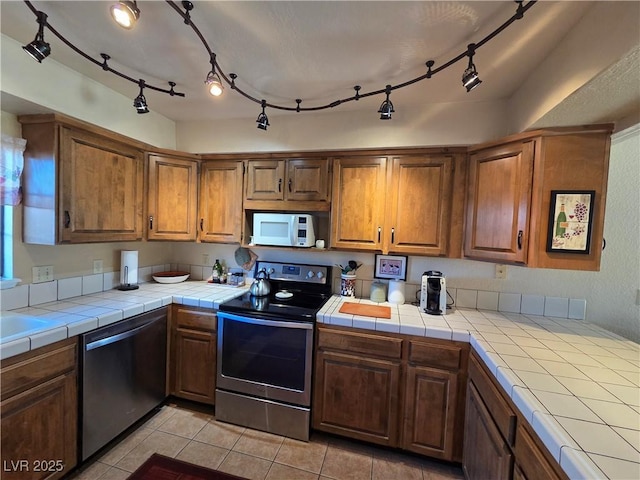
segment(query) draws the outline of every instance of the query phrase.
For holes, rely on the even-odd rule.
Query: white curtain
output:
[[[2,134],[1,138],[0,177],[0,199],[2,205],[19,205],[22,198],[22,194],[20,181],[24,165],[24,159],[23,155],[26,145],[26,140],[19,138],[15,138],[8,135]]]

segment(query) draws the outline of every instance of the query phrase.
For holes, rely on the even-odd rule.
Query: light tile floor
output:
[[[309,443],[216,421],[213,415],[173,404],[169,404],[121,441],[102,453],[91,463],[72,476],[72,480],[124,480],[154,452],[254,480],[458,480],[464,478],[459,467],[393,451],[314,432]]]

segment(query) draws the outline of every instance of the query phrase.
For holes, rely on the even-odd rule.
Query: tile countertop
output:
[[[115,289],[66,299],[13,310],[11,312],[50,321],[48,326],[44,326],[36,331],[27,332],[24,336],[13,335],[0,343],[0,360],[105,326],[130,317],[173,303],[217,309],[219,305],[248,291],[249,285],[240,287],[216,285],[201,281],[187,281],[173,284],[141,283],[139,289],[130,291],[122,291]],[[2,318],[0,318],[0,331],[2,328]]]
[[[640,345],[591,324],[577,320],[488,311],[457,309],[444,316],[427,315],[412,305],[377,304],[364,299],[345,299],[349,302],[391,306],[391,320],[339,313],[345,298],[334,295],[317,314],[318,322],[335,325],[469,342],[570,478],[595,479],[640,479]]]

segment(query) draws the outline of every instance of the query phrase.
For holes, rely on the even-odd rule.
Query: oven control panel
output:
[[[330,267],[318,265],[313,265],[286,263],[262,261],[258,261],[256,265],[256,273],[264,269],[267,272],[269,279],[273,280],[302,282],[320,284],[326,284],[328,273]]]

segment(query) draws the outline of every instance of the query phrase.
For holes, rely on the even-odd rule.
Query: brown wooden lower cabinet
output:
[[[2,361],[0,374],[2,391],[0,405],[2,454],[2,479],[13,480],[59,479],[74,468],[77,462],[78,403],[77,358],[77,339],[69,339]]]
[[[316,339],[316,356],[313,407],[313,428],[356,439],[392,447],[397,447],[425,455],[451,461],[461,461],[464,405],[459,398],[464,398],[468,344],[389,333],[323,325],[318,327]]]
[[[526,420],[488,372],[482,361],[474,352],[470,357],[464,435],[463,469],[467,480],[505,479],[524,480],[567,480],[567,476],[531,428]]]
[[[216,328],[217,316],[214,311],[179,305],[172,305],[170,316],[170,341],[169,376],[170,393],[177,397],[213,405],[215,401],[216,353]]]

